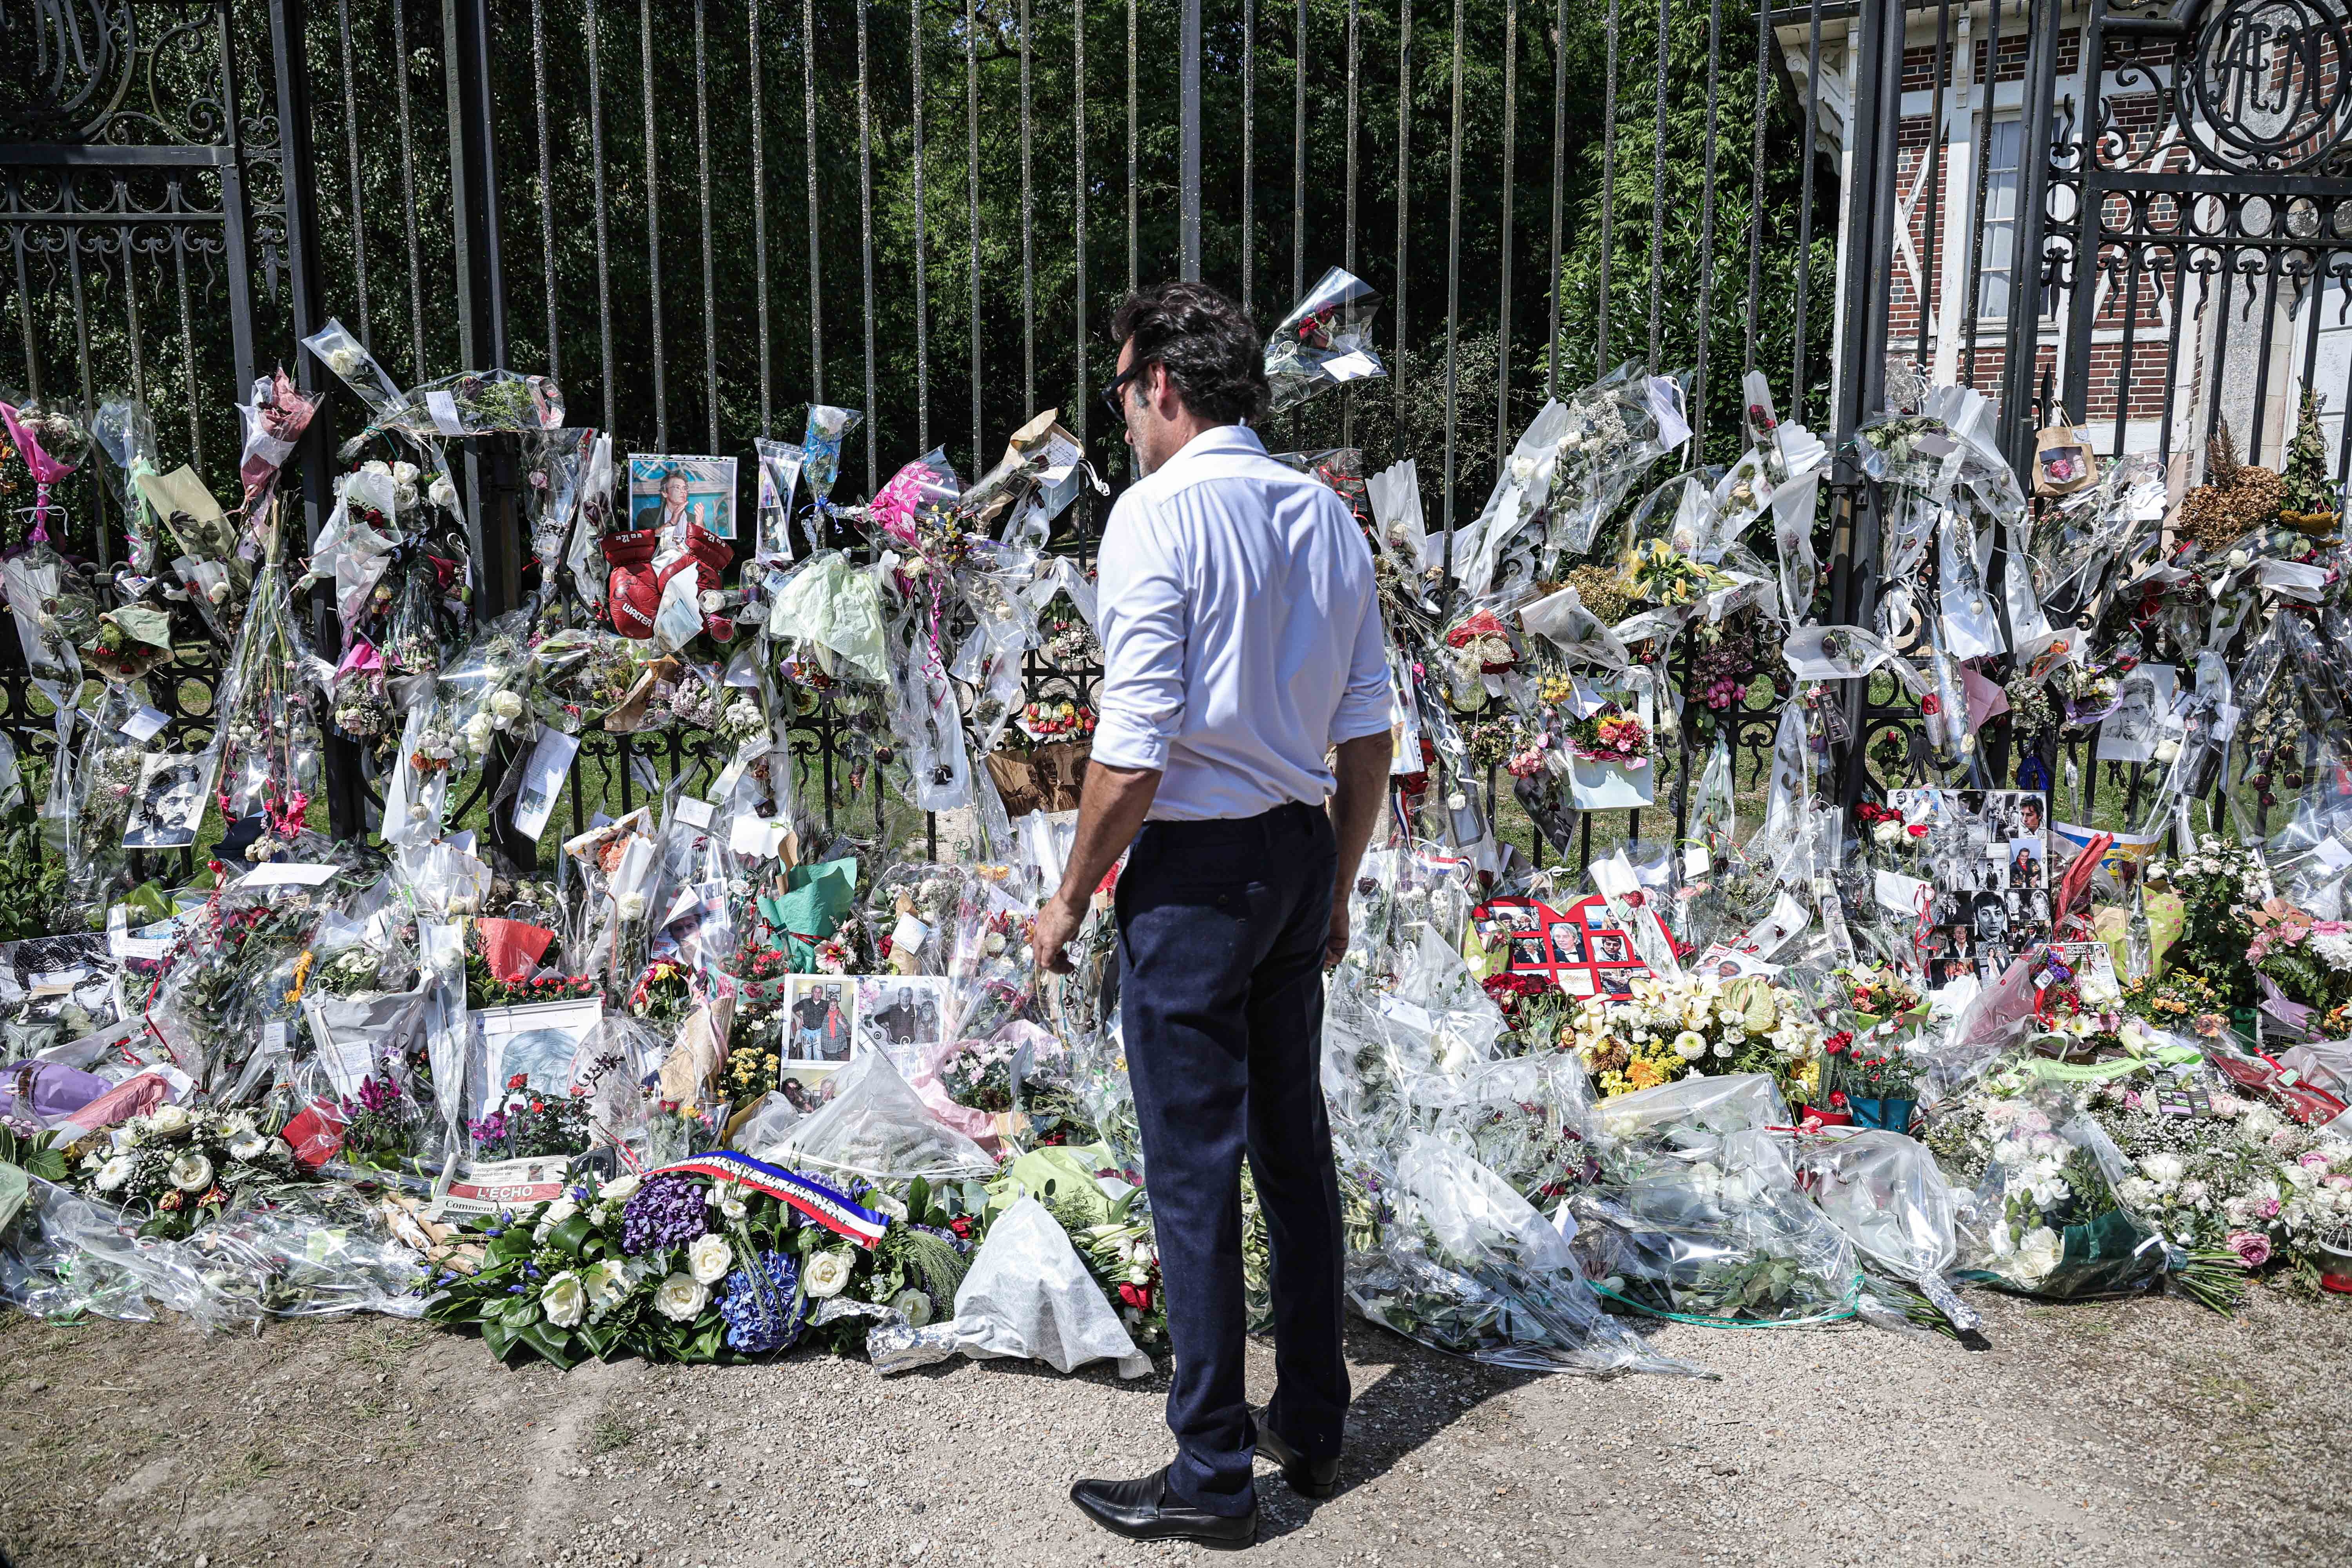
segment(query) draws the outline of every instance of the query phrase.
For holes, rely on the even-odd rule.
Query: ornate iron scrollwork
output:
[[[2209,164],[2242,173],[2284,174],[2336,168],[2345,161],[2347,133],[2352,133],[2352,18],[2342,0],[2221,0],[2203,8],[2193,40],[2175,57],[2173,89],[2179,125]]]
[[[16,140],[121,145],[152,144],[226,145],[234,127],[220,55],[226,20],[223,0],[36,0],[0,10],[0,58],[22,68],[16,86],[0,98],[0,137]]]

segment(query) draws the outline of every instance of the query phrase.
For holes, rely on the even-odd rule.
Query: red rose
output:
[[[520,1089],[527,1083],[527,1074],[519,1073],[510,1077],[508,1085],[509,1089]]]
[[[1842,1090],[1833,1090],[1830,1098],[1832,1109],[1843,1109],[1847,1103],[1847,1098]]]
[[[1119,1295],[1124,1303],[1140,1312],[1150,1312],[1151,1304],[1149,1288],[1129,1284],[1122,1284],[1119,1288]]]

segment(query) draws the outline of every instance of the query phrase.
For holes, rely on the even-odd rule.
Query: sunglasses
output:
[[[1127,414],[1123,401],[1123,388],[1157,361],[1150,359],[1142,359],[1138,361],[1102,388],[1099,395],[1114,418],[1123,425],[1126,421]]]

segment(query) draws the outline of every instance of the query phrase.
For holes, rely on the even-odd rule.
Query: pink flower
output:
[[[2274,1218],[2280,1211],[2281,1205],[2274,1196],[2257,1201],[2254,1211],[2263,1218]]]
[[[2232,1232],[2226,1238],[2226,1245],[2235,1252],[2247,1268],[2257,1268],[2268,1262],[2272,1255],[2272,1245],[2265,1237],[2254,1232]]]
[[[2316,1151],[2305,1153],[2298,1162],[2306,1168],[2322,1169],[2329,1163],[2326,1155]]]

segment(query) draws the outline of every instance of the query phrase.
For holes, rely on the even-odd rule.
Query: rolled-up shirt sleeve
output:
[[[1330,745],[1386,731],[1391,729],[1392,701],[1385,630],[1377,595],[1367,590],[1360,623],[1353,640],[1347,681],[1329,730]]]
[[[1181,732],[1185,716],[1185,663],[1191,616],[1183,578],[1157,517],[1139,497],[1108,527],[1098,557],[1099,630],[1105,662],[1098,720],[1092,742],[1091,760],[1111,767],[1160,770],[1166,768],[1171,742]]]

